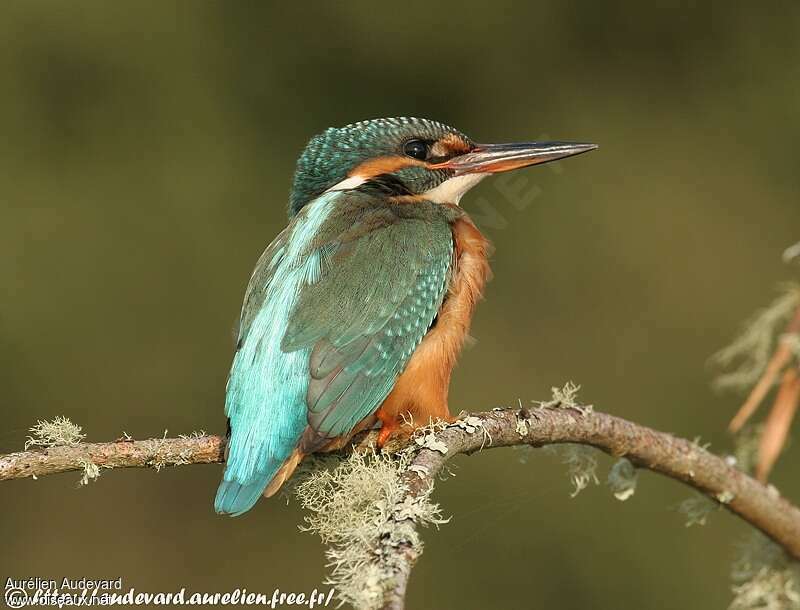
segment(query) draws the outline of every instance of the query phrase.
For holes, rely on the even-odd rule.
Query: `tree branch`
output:
[[[175,438],[164,438],[135,441],[124,439],[107,443],[79,443],[8,454],[0,456],[0,481],[6,480],[41,476],[84,469],[88,463],[104,468],[153,467],[158,470],[165,466],[190,464],[223,463],[226,440],[218,436],[206,436],[192,435]]]
[[[625,457],[636,466],[654,471],[687,484],[717,501],[730,499],[722,503],[726,508],[768,536],[795,559],[800,559],[800,510],[780,495],[775,487],[767,487],[696,444],[616,417],[579,408],[540,408],[529,409],[508,409],[477,414],[486,433],[491,439],[491,447],[526,445],[537,447],[553,444],[570,443],[589,445],[615,457]],[[457,454],[470,454],[486,447],[486,440],[480,432],[471,434],[459,427],[451,427],[437,434],[437,439],[448,447],[446,454],[423,448],[412,462],[412,469],[404,474],[411,496],[426,493],[447,461]],[[403,548],[398,551],[408,564],[407,569],[399,570],[383,607],[388,610],[401,610],[408,577],[418,554],[413,548]]]
[[[470,454],[485,448],[524,445],[538,447],[551,444],[574,443],[593,446],[615,457],[625,457],[638,467],[648,469],[685,483],[721,503],[729,510],[765,534],[795,559],[800,559],[800,510],[780,495],[774,487],[765,486],[694,443],[612,416],[581,408],[555,405],[524,409],[496,410],[472,415],[481,423],[477,431],[456,424],[436,433],[436,439],[447,448],[445,452],[425,447],[419,449],[403,476],[410,498],[428,493],[445,463],[457,454]],[[101,468],[138,467],[155,467],[199,463],[218,463],[223,461],[225,439],[218,436],[190,436],[139,441],[123,440],[111,443],[84,443],[9,454],[0,456],[0,481],[84,469],[89,462]],[[420,551],[412,545],[401,544],[396,548],[395,573],[387,582],[384,608],[398,610],[403,608],[408,578]],[[360,434],[353,443],[362,446],[373,441],[375,432]],[[391,450],[407,448],[409,441],[389,445]]]

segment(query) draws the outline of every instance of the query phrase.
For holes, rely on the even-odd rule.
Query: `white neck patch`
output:
[[[487,173],[472,173],[448,179],[434,188],[422,194],[427,199],[433,202],[442,204],[447,203],[458,205],[462,196],[469,190],[480,182],[484,178],[490,174]]]
[[[487,173],[472,173],[451,178],[443,182],[436,187],[421,194],[424,198],[435,203],[443,204],[448,203],[459,205],[460,200],[464,194],[476,185],[489,174]],[[342,191],[355,189],[366,182],[366,178],[359,175],[354,175],[343,180],[326,190],[325,192]]]
[[[366,181],[366,180],[363,176],[355,175],[347,178],[343,180],[331,187],[324,192],[341,191],[355,189]]]

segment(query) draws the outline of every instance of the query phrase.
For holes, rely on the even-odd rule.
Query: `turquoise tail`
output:
[[[227,514],[233,516],[239,516],[253,507],[272,477],[272,474],[256,473],[255,477],[245,484],[230,480],[223,480],[218,489],[215,500],[215,511],[220,514]]]

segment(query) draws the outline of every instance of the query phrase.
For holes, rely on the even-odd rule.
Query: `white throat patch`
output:
[[[472,173],[448,179],[434,188],[422,194],[427,199],[435,203],[449,203],[458,205],[462,196],[489,174],[487,173]]]

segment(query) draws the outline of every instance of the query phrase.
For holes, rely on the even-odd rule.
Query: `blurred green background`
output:
[[[479,410],[549,397],[550,387],[573,379],[596,408],[690,438],[700,436],[719,452],[731,446],[723,429],[742,397],[712,393],[707,360],[792,273],[779,254],[800,237],[800,179],[796,150],[800,130],[800,3],[551,2],[319,3],[309,6],[236,2],[4,2],[0,7],[0,365],[0,452],[19,450],[35,420],[64,415],[83,426],[92,441],[206,430],[224,432],[223,393],[233,346],[232,332],[248,277],[261,251],[285,224],[285,205],[295,159],[310,136],[326,127],[379,116],[418,115],[449,122],[481,142],[542,137],[595,141],[601,150],[560,164],[526,171],[525,198],[508,197],[489,180],[464,199],[496,245],[494,277],[472,327],[477,343],[463,355],[451,389],[452,410]],[[565,468],[550,454],[499,450],[455,461],[456,474],[435,492],[452,523],[425,533],[426,551],[410,582],[411,608],[724,608],[730,600],[728,570],[747,528],[725,512],[714,513],[706,527],[687,529],[675,506],[691,492],[673,482],[644,473],[635,497],[621,504],[604,487],[592,487],[573,500]],[[324,576],[323,550],[317,539],[296,530],[303,516],[296,505],[266,500],[239,520],[215,517],[211,504],[222,468],[216,465],[106,473],[97,482],[77,490],[77,473],[2,484],[1,577],[121,577],[138,590],[312,590]],[[791,447],[778,465],[772,480],[789,498],[800,499],[800,457]]]

